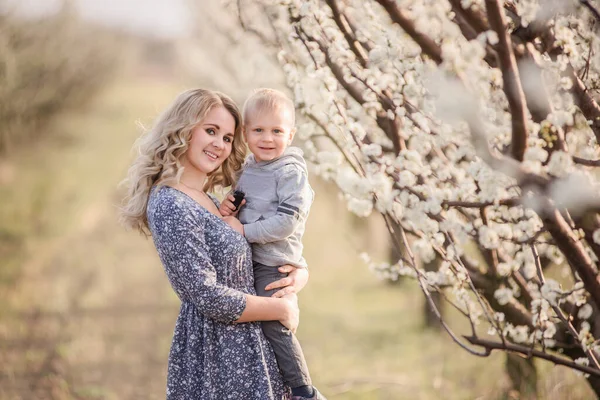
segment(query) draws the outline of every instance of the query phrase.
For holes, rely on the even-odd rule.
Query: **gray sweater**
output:
[[[302,156],[302,151],[295,147],[288,147],[280,158],[271,161],[257,162],[252,154],[246,161],[236,187],[245,193],[246,204],[240,210],[239,219],[243,225],[246,238],[252,245],[253,260],[264,265],[277,266],[289,264],[302,268],[308,267],[302,255],[303,248],[302,239],[309,210],[314,198],[314,193],[309,184],[306,164]]]

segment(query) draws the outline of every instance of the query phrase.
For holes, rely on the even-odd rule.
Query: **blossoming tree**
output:
[[[600,84],[600,42],[595,28],[600,24],[600,14],[591,1],[561,0],[298,0],[264,1],[254,13],[237,0],[242,25],[282,49],[278,56],[305,121],[297,133],[308,141],[306,153],[320,175],[338,186],[351,211],[363,217],[379,211],[403,256],[395,263],[376,263],[365,257],[377,273],[389,278],[407,275],[417,280],[425,296],[435,308],[431,293],[437,292],[469,322],[470,331],[458,332],[445,321],[441,323],[456,343],[474,355],[487,356],[495,349],[543,359],[584,372],[593,390],[600,395],[600,260],[600,193],[598,189],[600,110],[596,97]],[[438,259],[437,271],[425,271],[417,260],[428,262]]]

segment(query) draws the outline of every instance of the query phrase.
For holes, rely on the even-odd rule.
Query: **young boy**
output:
[[[270,297],[276,290],[265,291],[267,285],[286,276],[278,271],[279,266],[289,264],[299,268],[306,268],[307,264],[302,255],[303,246],[301,241],[305,228],[305,223],[314,195],[308,181],[306,164],[299,149],[290,146],[295,133],[295,112],[293,102],[282,93],[272,89],[259,89],[254,91],[243,106],[243,135],[252,154],[247,158],[235,189],[245,193],[245,202],[238,215],[242,226],[241,232],[252,245],[256,293],[260,296]],[[315,399],[325,399],[312,385],[308,370],[301,347],[294,334],[277,321],[264,321],[262,325],[264,333],[272,345],[285,382],[292,388],[292,400]],[[234,197],[230,194],[221,204],[220,212],[224,216],[234,215],[237,210],[233,203]]]

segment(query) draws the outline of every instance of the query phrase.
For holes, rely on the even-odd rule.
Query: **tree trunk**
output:
[[[591,375],[586,378],[590,386],[596,395],[596,399],[600,399],[600,378]],[[586,357],[581,348],[572,347],[574,348],[566,348],[564,352],[565,355],[574,360],[581,357]]]
[[[435,313],[431,307],[428,301],[424,302],[423,310],[424,324],[426,328],[438,330],[442,330],[442,325],[440,320]],[[444,305],[442,297],[439,292],[431,292],[431,297],[437,308],[441,316],[444,317]],[[439,267],[439,261],[437,257],[436,259],[429,263],[424,264],[424,271],[437,271]]]
[[[533,400],[537,399],[537,372],[533,358],[526,358],[520,355],[512,353],[506,353],[505,369],[510,381],[510,392],[515,392],[519,395],[514,397],[523,400]]]

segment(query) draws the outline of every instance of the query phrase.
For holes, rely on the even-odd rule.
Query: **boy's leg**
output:
[[[292,388],[306,385],[310,386],[312,385],[309,373],[300,344],[295,335],[278,321],[263,321],[261,326],[266,337],[272,345],[278,364],[281,370],[284,381]],[[254,266],[255,288],[258,295],[264,297],[270,297],[276,290],[265,291],[265,287],[270,283],[287,276],[287,274],[278,272],[277,267],[267,266],[255,262]]]

